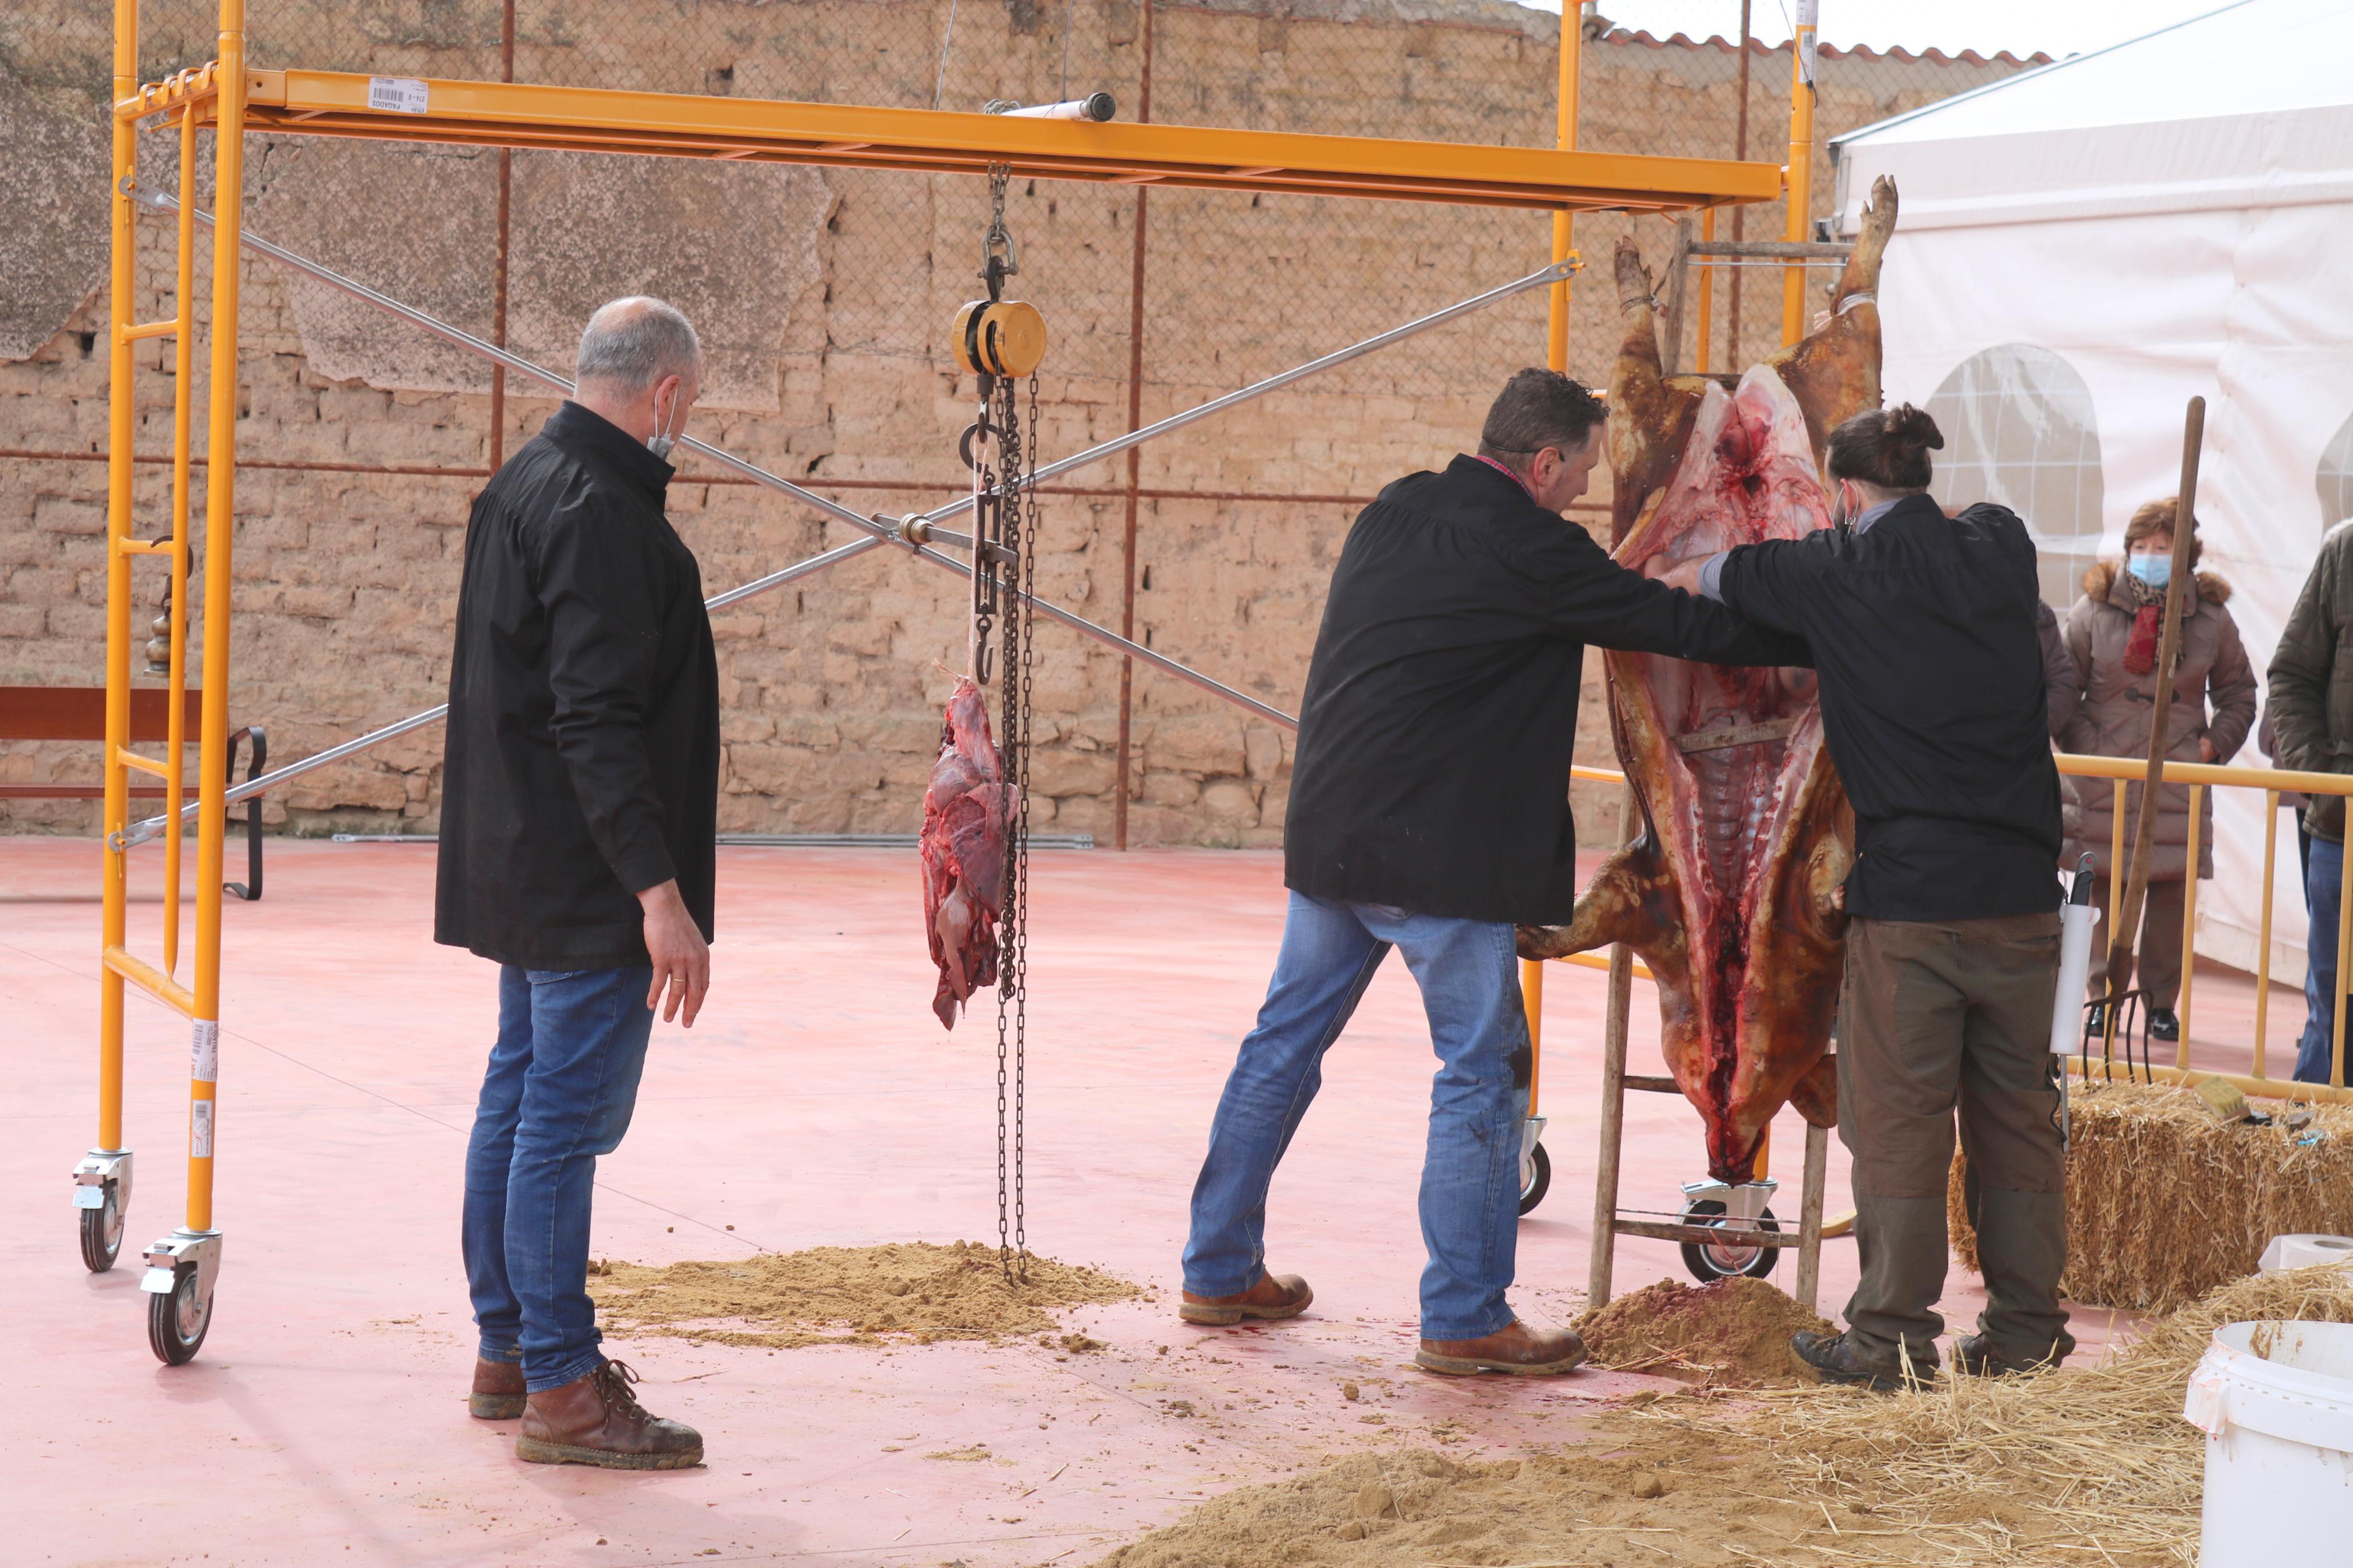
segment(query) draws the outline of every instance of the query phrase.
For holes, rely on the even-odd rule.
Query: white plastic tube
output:
[[[2053,1003],[2050,1046],[2052,1053],[2062,1058],[2074,1054],[2083,1033],[2083,1000],[2089,970],[2094,928],[2100,918],[2100,910],[2093,904],[2070,902],[2063,906],[2059,972]]]

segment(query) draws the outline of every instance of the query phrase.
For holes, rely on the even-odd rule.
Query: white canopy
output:
[[[2353,289],[2346,282],[2353,222],[2353,0],[2244,0],[2109,49],[2059,61],[1839,138],[1839,226],[1852,233],[1875,177],[1894,176],[1902,204],[1880,290],[1887,399],[1931,405],[1946,433],[1939,496],[2004,500],[2030,520],[2045,552],[2044,594],[2064,616],[2084,563],[2118,550],[2123,524],[2138,504],[2176,491],[2185,401],[2209,401],[2198,512],[2206,569],[2232,583],[2230,605],[2260,675],[2327,527],[2353,515]],[[2216,879],[2200,889],[2198,951],[2244,968],[2255,965],[2265,824],[2261,796],[2229,789],[2217,803]],[[2284,819],[2274,911],[2273,974],[2299,980],[2305,925],[2292,827]],[[2275,1065],[2301,1021],[2298,1008],[2272,1029]],[[2252,742],[2237,761],[2260,764]]]

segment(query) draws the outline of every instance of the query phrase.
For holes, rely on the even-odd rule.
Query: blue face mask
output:
[[[2168,554],[2135,554],[2127,557],[2126,565],[2131,575],[2153,588],[2164,588],[2169,584],[2171,559]]]

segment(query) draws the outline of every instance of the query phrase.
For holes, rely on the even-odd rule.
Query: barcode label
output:
[[[213,1156],[214,1102],[198,1099],[191,1103],[192,1113],[190,1152],[193,1158],[207,1159]]]
[[[1799,47],[1799,78],[1807,87],[1813,88],[1816,82],[1817,32],[1819,22],[1820,0],[1799,0],[1796,27]]]
[[[218,1022],[211,1020],[196,1020],[194,1024],[192,1059],[192,1077],[195,1081],[210,1084],[217,1082],[217,1053]]]
[[[427,84],[422,79],[372,77],[369,81],[368,106],[372,110],[420,114],[427,113],[428,99]]]

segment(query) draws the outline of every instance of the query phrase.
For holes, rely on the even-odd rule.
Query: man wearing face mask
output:
[[[1949,518],[1926,492],[1941,436],[1929,415],[1907,405],[1857,414],[1830,433],[1826,466],[1841,525],[1801,537],[1743,545],[1669,574],[1760,624],[1804,637],[1817,656],[1824,739],[1856,816],[1856,862],[1842,889],[1850,922],[1837,1066],[1840,1132],[1852,1153],[1861,1277],[1842,1334],[1797,1333],[1792,1347],[1829,1381],[1891,1389],[1938,1367],[1939,1300],[1947,1265],[1947,1185],[1957,1131],[1968,1157],[1966,1209],[1977,1226],[1988,1302],[1978,1330],[1951,1346],[1961,1371],[1998,1375],[2063,1360],[2074,1345],[2056,1290],[2067,1247],[2059,1091],[2048,1044],[2056,978],[2061,789],[2050,747],[2035,549],[2021,520],[2002,507],[1979,502]]]
[[[604,1358],[586,1284],[595,1159],[615,1149],[628,1126],[655,1013],[691,1027],[708,989],[719,757],[718,690],[713,644],[696,560],[664,517],[668,461],[699,392],[700,344],[684,316],[661,300],[629,297],[597,310],[581,338],[575,393],[484,487],[470,517],[452,664],[440,829],[435,938],[499,963],[499,1016],[466,1163],[462,1244],[480,1342],[470,1407],[481,1419],[522,1419],[515,1452],[526,1460],[647,1470],[701,1463],[701,1436],[638,1405],[628,1367]]]

